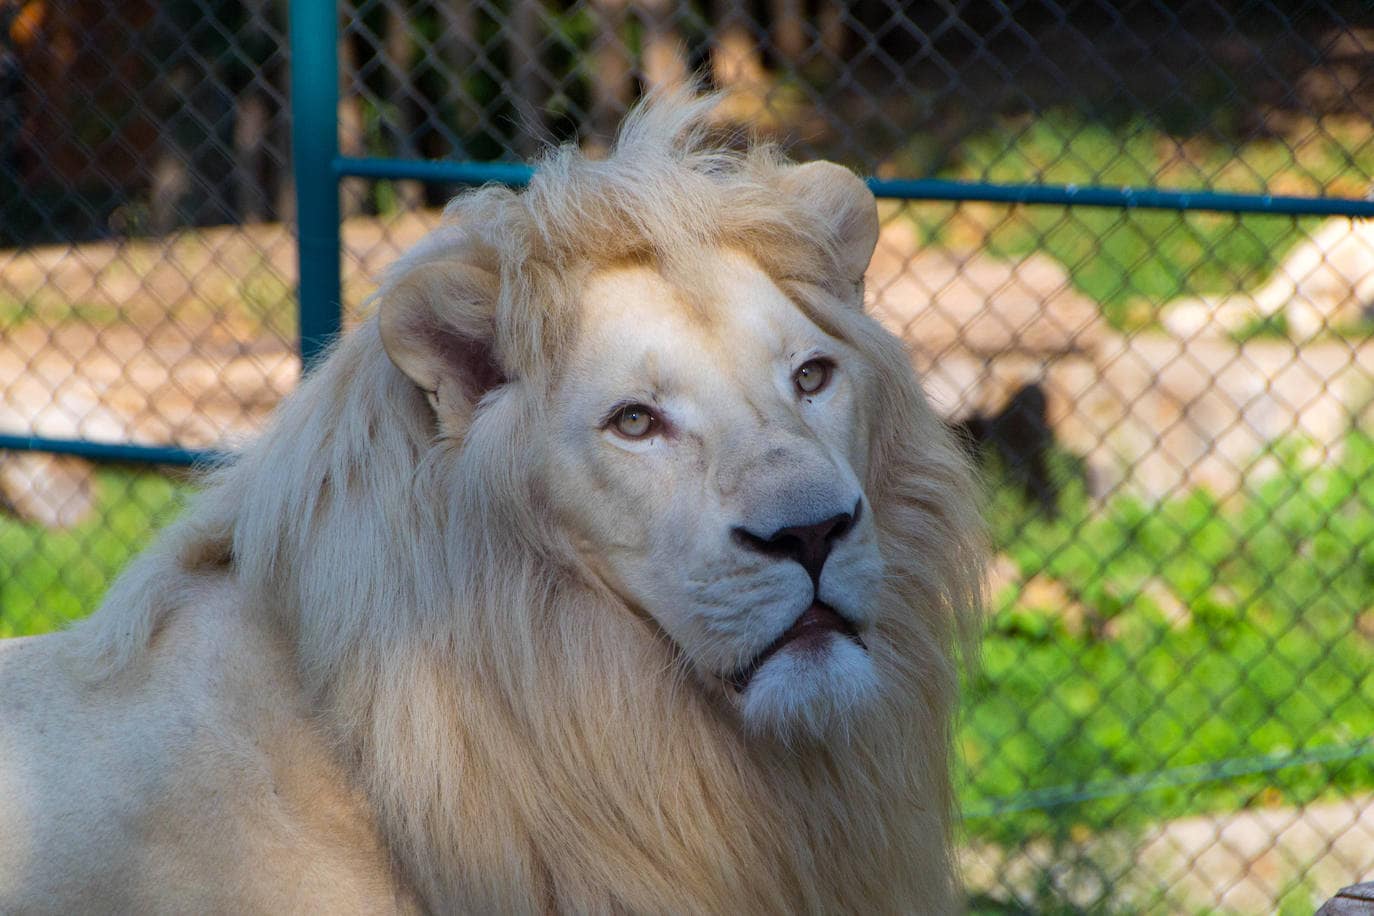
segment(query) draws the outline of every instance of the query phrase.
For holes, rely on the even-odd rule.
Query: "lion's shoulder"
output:
[[[118,909],[160,909],[159,893],[192,893],[177,905],[193,909],[245,908],[244,901],[259,900],[264,908],[293,909],[282,900],[314,905],[333,898],[349,913],[363,900],[396,902],[383,845],[367,805],[310,715],[283,638],[245,607],[231,576],[201,581],[191,593],[199,599],[167,614],[143,655],[132,665],[105,678],[88,680],[72,669],[71,632],[7,643],[0,652],[0,686],[19,699],[0,720],[0,910],[8,894],[19,900],[65,901],[58,909],[87,910],[99,894],[114,893]],[[192,889],[177,877],[188,873],[205,878]],[[129,883],[133,874],[147,875],[147,882]]]

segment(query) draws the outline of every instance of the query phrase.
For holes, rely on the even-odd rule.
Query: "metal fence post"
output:
[[[290,5],[290,31],[292,98],[292,151],[298,233],[299,295],[299,344],[303,370],[308,369],[341,328],[341,257],[339,183],[333,165],[338,153],[337,122],[338,98],[338,13],[334,0],[293,0]]]

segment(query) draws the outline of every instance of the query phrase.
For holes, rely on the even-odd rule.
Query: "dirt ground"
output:
[[[1057,901],[1095,911],[1105,903],[1110,911],[1271,913],[1280,899],[1311,912],[1340,888],[1374,876],[1374,795],[1338,801],[1189,817],[1151,826],[1141,836],[1117,835],[1075,837],[1071,856],[1040,843],[1016,850],[976,844],[965,849],[963,859],[970,889],[1000,901],[1014,899],[1028,908],[1044,903],[1043,886],[1047,881]]]
[[[22,303],[23,312],[0,337],[0,431],[47,436],[197,447],[230,443],[256,430],[278,400],[294,386],[300,370],[295,351],[295,243],[283,226],[271,224],[189,231],[169,240],[45,247],[0,253],[0,302]],[[345,303],[356,309],[386,265],[439,221],[436,213],[423,213],[386,221],[363,219],[345,222]]]

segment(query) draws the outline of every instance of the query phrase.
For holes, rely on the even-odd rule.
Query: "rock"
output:
[[[1301,342],[1324,330],[1352,324],[1366,317],[1374,301],[1374,223],[1338,218],[1327,222],[1305,242],[1301,243],[1284,259],[1270,280],[1255,296],[1257,311],[1263,316],[1282,314],[1286,317],[1290,335]]]
[[[1229,334],[1259,320],[1284,317],[1290,338],[1301,343],[1327,331],[1348,329],[1360,321],[1374,317],[1374,222],[1337,218],[1327,222],[1288,254],[1261,288],[1252,294],[1190,299],[1168,305],[1162,318],[1163,325],[1181,340],[1203,334]]]
[[[1190,623],[1192,618],[1191,609],[1179,598],[1168,584],[1158,577],[1151,577],[1144,584],[1140,591],[1141,596],[1150,599],[1169,626],[1176,629],[1184,627]]]
[[[1282,299],[1278,276],[1258,296],[1184,302],[1165,317],[1169,332],[1117,333],[1103,322],[1096,305],[1073,289],[1062,267],[1040,254],[1018,261],[996,261],[984,255],[923,249],[909,222],[897,220],[884,228],[867,279],[873,315],[905,340],[937,411],[956,424],[971,416],[996,417],[1019,391],[1033,385],[1045,394],[1048,423],[1059,445],[1085,460],[1091,493],[1104,497],[1119,490],[1154,501],[1204,485],[1223,498],[1276,470],[1271,444],[1291,437],[1307,442],[1313,459],[1336,460],[1349,430],[1374,421],[1374,343],[1323,339],[1298,346],[1281,340],[1255,339],[1241,343],[1215,331],[1235,330],[1261,315],[1255,302]],[[1298,271],[1307,255],[1296,251],[1281,272],[1305,281],[1294,289],[1334,303],[1337,267],[1350,268],[1367,235],[1372,258],[1363,276],[1374,285],[1374,225],[1340,220],[1341,242],[1328,227],[1312,239],[1313,248],[1332,252],[1337,261],[1319,270]]]
[[[78,524],[91,514],[95,505],[91,464],[79,458],[42,453],[0,452],[0,506],[21,519],[53,528],[69,528]]]
[[[94,509],[93,468],[89,462],[76,457],[37,452],[0,451],[0,507],[23,520],[57,528],[69,528],[83,521]],[[113,421],[110,412],[90,395],[54,394],[43,381],[26,377],[16,379],[5,390],[8,400],[0,404],[0,431],[74,440],[96,434],[118,442],[123,426]]]
[[[1259,313],[1253,300],[1248,297],[1235,295],[1220,297],[1202,297],[1171,302],[1161,315],[1161,324],[1178,340],[1189,340],[1202,336],[1229,336],[1261,320],[1263,316]]]
[[[953,349],[935,358],[913,354],[936,409],[951,419],[1001,409],[1024,385],[1037,384],[1046,394],[1048,423],[1057,444],[1085,461],[1090,491],[1101,498],[1119,490],[1153,501],[1205,485],[1222,498],[1278,469],[1269,446],[1286,438],[1305,442],[1313,460],[1337,461],[1349,430],[1374,426],[1374,341],[1357,345],[1328,340],[1298,348],[1283,341],[1253,340],[1243,344],[1217,337],[1180,341],[1164,334],[1141,333],[1128,337],[1107,333],[1094,352],[1042,357],[1015,351],[987,358]]]
[[[1095,640],[1114,638],[1118,635],[1115,627],[1094,608],[1085,605],[1072,590],[1062,582],[1043,573],[1032,576],[1025,580],[1017,596],[1016,603],[1027,612],[1042,614],[1057,621],[1067,634],[1078,637],[1087,637]]]
[[[1368,641],[1374,642],[1374,611],[1364,611],[1357,615],[1354,627],[1354,631]]]
[[[1017,392],[1043,378],[1045,367],[1061,361],[1090,360],[1099,347],[1113,336],[1096,304],[1075,289],[1061,264],[1039,253],[1016,261],[999,260],[977,252],[958,253],[939,248],[924,248],[910,222],[898,217],[883,227],[866,279],[870,312],[906,343],[934,405],[946,419],[957,421],[973,415],[996,416]]]
[[[1086,459],[1098,495],[1120,488],[1149,499],[1161,499],[1202,485],[1224,498],[1279,469],[1269,452],[1271,444],[1287,439],[1306,443],[1312,461],[1337,461],[1350,429],[1371,425],[1370,379],[1374,377],[1374,343],[1356,346],[1332,340],[1297,348],[1283,341],[1255,340],[1242,344],[1220,339],[1177,341],[1164,335],[1140,333],[1099,351],[1097,364],[1060,362],[1045,367],[1045,386],[1050,398],[1050,425],[1066,448]]]
[[[952,350],[988,357],[1014,353],[1046,356],[1091,352],[1106,329],[1098,305],[1074,289],[1063,267],[1047,256],[1034,254],[1018,261],[1003,261],[979,253],[957,254],[941,249],[901,251],[903,230],[886,231],[867,276],[873,314],[888,328],[933,358]]]
[[[0,338],[0,432],[59,439],[154,445],[172,444],[190,448],[229,447],[256,432],[281,396],[292,388],[298,375],[298,361],[283,343],[269,341],[245,344],[211,344],[123,325],[99,328],[73,323],[49,329],[35,323],[18,327]],[[90,464],[80,459],[0,450],[0,506],[27,520],[60,527],[77,523],[91,508]]]

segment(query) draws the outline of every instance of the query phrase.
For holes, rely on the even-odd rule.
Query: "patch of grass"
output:
[[[36,321],[48,326],[69,322],[75,322],[100,326],[113,323],[120,318],[119,308],[107,303],[71,302],[52,293],[24,300],[11,297],[0,296],[0,326],[11,329],[30,321]]]
[[[1242,343],[1253,339],[1273,339],[1286,340],[1290,339],[1290,333],[1288,319],[1283,313],[1255,318],[1243,325],[1231,334],[1232,339]]]
[[[1075,607],[1033,607],[1012,583],[996,596],[980,673],[971,684],[961,743],[969,774],[964,799],[969,810],[1000,806],[1019,795],[1232,760],[1357,744],[1374,734],[1374,680],[1369,663],[1372,637],[1359,628],[1374,602],[1374,438],[1352,434],[1339,461],[1313,468],[1299,461],[1300,449],[1277,449],[1282,471],[1224,502],[1201,490],[1151,506],[1122,495],[1095,507],[1078,484],[1069,485],[1062,514],[1053,521],[1032,513],[1007,489],[997,492],[991,511],[997,545],[1024,579],[1050,580]],[[1033,836],[1052,838],[1068,829],[1113,829],[1195,812],[1305,802],[1324,794],[1374,790],[1374,754],[1351,760],[1309,763],[1233,778],[1191,779],[1050,808],[1013,812],[970,822],[972,833],[1011,844]]]
[[[1362,197],[1366,189],[1362,175],[1374,174],[1374,130],[1354,119],[1330,119],[1296,128],[1290,136],[1254,138],[1243,142],[1171,134],[1160,125],[1142,119],[1122,125],[1106,124],[1066,112],[1050,112],[1040,117],[1010,119],[963,142],[949,170],[959,177],[1013,183],[1037,180],[1054,184],[1096,184],[1110,186],[1201,188],[1226,192]]]
[[[71,530],[52,530],[0,514],[0,638],[37,634],[56,630],[94,610],[115,575],[147,544],[155,530],[176,515],[189,488],[154,471],[101,469],[96,476],[98,503],[93,515]]]
[[[282,340],[294,340],[298,331],[297,297],[295,289],[283,279],[265,257],[244,276],[239,285],[240,307],[221,321],[230,322],[235,317],[243,327],[243,333],[254,335],[266,334]]]
[[[1257,288],[1287,252],[1321,222],[1317,218],[1031,206],[987,208],[973,205],[932,204],[906,208],[928,243],[982,249],[996,257],[1014,258],[1040,250],[1062,263],[1076,288],[1101,305],[1106,318],[1120,328],[1134,328],[1154,321],[1159,305],[1179,297]],[[1374,131],[1366,125],[1332,121],[1295,138],[1254,140],[1239,146],[1171,136],[1155,124],[1136,123],[1120,129],[1058,112],[1030,120],[1009,120],[964,142],[938,177],[999,182],[1185,188],[1251,193],[1365,195],[1362,177],[1374,173]],[[907,160],[894,163],[896,173],[911,173],[926,157],[917,143]]]

